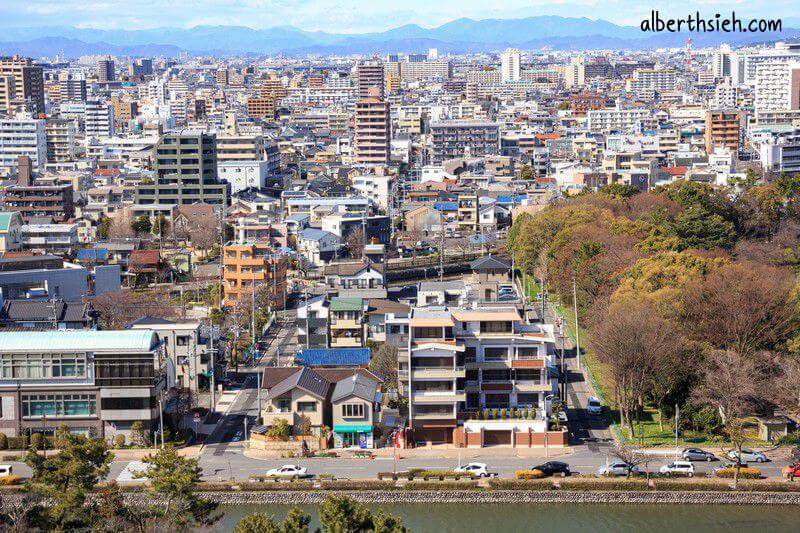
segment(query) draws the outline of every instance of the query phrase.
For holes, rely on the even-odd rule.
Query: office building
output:
[[[136,186],[135,204],[182,205],[200,202],[219,205],[228,205],[230,201],[230,185],[217,180],[216,137],[212,135],[197,131],[182,130],[164,134],[155,146],[153,155],[154,161],[155,183],[141,183]]]
[[[4,102],[2,99],[8,96],[8,90],[0,91],[0,109],[21,109],[31,112],[35,118],[45,112],[45,105],[43,75],[42,67],[35,66],[30,58],[15,57],[0,57],[0,78],[7,76],[13,77],[14,83],[13,100]],[[8,79],[3,84],[9,85]]]
[[[36,433],[53,434],[54,430],[63,425],[69,426],[70,432],[109,439],[119,434],[130,438],[133,423],[140,422],[149,438],[158,427],[162,391],[168,390],[163,344],[156,333],[150,330],[88,331],[32,331],[3,333],[3,342],[0,348],[0,399],[4,408],[0,423],[0,431],[11,437]]]
[[[106,83],[111,82],[116,80],[115,68],[115,64],[114,60],[110,57],[105,57],[107,58],[100,59],[97,64],[98,76],[98,81],[101,83]]]
[[[386,164],[389,160],[390,153],[391,127],[390,104],[378,96],[379,88],[371,87],[369,96],[356,102],[354,141],[356,162],[362,164]]]

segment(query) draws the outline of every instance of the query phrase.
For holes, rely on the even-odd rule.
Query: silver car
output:
[[[638,467],[634,465],[630,465],[624,462],[615,462],[600,467],[597,472],[598,476],[627,476],[629,471],[631,475],[638,475],[640,472]]]
[[[714,454],[698,448],[688,448],[684,449],[682,455],[684,460],[689,461],[705,461],[710,462],[716,460]]]
[[[764,453],[755,451],[748,449],[741,449],[741,461],[749,463],[750,462],[754,462],[758,463],[767,462],[768,460]],[[728,453],[728,456],[730,459],[735,461],[739,455],[738,451],[733,450]]]

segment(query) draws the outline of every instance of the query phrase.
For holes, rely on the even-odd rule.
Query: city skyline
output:
[[[341,33],[379,32],[410,24],[431,28],[462,18],[478,20],[493,19],[511,19],[547,15],[573,17],[578,14],[591,13],[589,20],[605,20],[616,24],[635,26],[653,9],[658,9],[667,16],[682,17],[690,10],[708,14],[737,12],[740,17],[782,17],[788,26],[800,16],[800,10],[794,2],[781,0],[767,4],[708,0],[697,1],[689,8],[683,3],[670,1],[654,5],[641,4],[630,0],[613,0],[601,3],[597,0],[508,0],[501,6],[490,6],[476,0],[444,0],[433,6],[420,0],[409,0],[402,9],[389,2],[366,3],[354,0],[238,0],[222,3],[205,0],[191,3],[150,0],[134,4],[113,0],[89,4],[74,0],[58,2],[36,0],[27,2],[12,0],[0,6],[1,28],[32,27],[63,27],[138,30],[162,28],[190,28],[198,26],[241,26],[257,29],[291,26],[302,30]]]

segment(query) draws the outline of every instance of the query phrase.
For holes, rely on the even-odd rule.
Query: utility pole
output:
[[[440,282],[443,282],[443,268],[445,249],[445,241],[444,220],[444,216],[442,211],[439,212],[440,224],[440,235],[439,258],[439,262]]]
[[[161,449],[164,449],[165,445],[164,438],[163,413],[163,391],[159,391],[159,422],[161,438]]]
[[[306,348],[309,349],[310,347],[310,334],[309,323],[310,325],[309,316],[309,309],[308,288],[307,281],[304,285],[305,300],[306,328]]]
[[[576,351],[578,367],[581,368],[580,341],[579,333],[578,314],[577,291],[576,286],[576,281],[573,276],[573,303],[574,309],[575,329]]]
[[[257,413],[256,420],[257,424],[261,424],[262,410],[261,412],[262,407],[261,398],[261,374],[257,373],[256,377],[257,381]]]

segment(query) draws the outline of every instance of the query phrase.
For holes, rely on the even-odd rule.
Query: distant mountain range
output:
[[[550,16],[537,16],[520,19],[458,19],[434,28],[425,28],[412,24],[380,32],[357,34],[340,34],[308,31],[286,26],[258,30],[239,26],[199,26],[187,29],[177,28],[160,28],[144,30],[106,30],[66,27],[4,28],[0,33],[0,54],[22,54],[35,57],[60,55],[68,57],[95,54],[105,54],[141,56],[175,56],[182,52],[219,55],[238,55],[242,54],[294,56],[418,52],[437,47],[441,53],[481,52],[500,50],[509,46],[525,49],[540,49],[546,47],[562,50],[599,49],[641,49],[684,46],[689,33],[642,33],[638,27],[617,25],[604,20]],[[725,42],[733,45],[800,37],[800,29],[785,28],[781,33],[691,33],[695,47],[712,46]],[[800,28],[800,20],[792,21]]]

